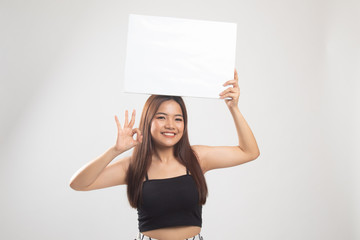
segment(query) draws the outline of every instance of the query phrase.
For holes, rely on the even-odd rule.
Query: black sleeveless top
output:
[[[187,174],[181,176],[163,179],[149,179],[146,173],[146,181],[143,182],[142,195],[142,200],[139,207],[137,209],[138,213],[139,231],[143,232],[162,228],[178,226],[202,226],[202,205],[199,204],[199,195],[196,183],[187,170]]]

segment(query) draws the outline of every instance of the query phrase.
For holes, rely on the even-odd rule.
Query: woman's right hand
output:
[[[137,128],[133,128],[135,121],[135,110],[133,110],[132,115],[130,122],[128,120],[128,112],[126,109],[125,114],[125,122],[122,128],[119,120],[115,114],[115,119],[117,126],[118,131],[117,140],[115,146],[114,146],[117,151],[122,152],[126,151],[132,148],[138,144],[142,142],[143,137],[140,130]],[[136,140],[132,137],[136,134]]]

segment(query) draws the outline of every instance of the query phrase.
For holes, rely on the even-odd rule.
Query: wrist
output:
[[[111,147],[110,146],[109,151],[110,151],[113,156],[114,154],[114,157],[116,157],[125,151],[121,149],[117,149],[115,145]]]
[[[228,109],[230,110],[230,112],[240,111],[238,105],[236,104],[237,105],[229,106],[228,105]]]

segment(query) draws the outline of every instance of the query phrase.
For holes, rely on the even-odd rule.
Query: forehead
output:
[[[165,113],[170,115],[181,114],[181,115],[183,114],[180,106],[176,101],[172,100],[168,100],[164,102],[162,102],[157,111],[157,113],[160,112]]]

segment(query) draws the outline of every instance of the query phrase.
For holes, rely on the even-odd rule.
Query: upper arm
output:
[[[105,188],[114,186],[118,185],[122,185],[126,184],[126,176],[131,157],[126,157],[124,158],[118,160],[118,161],[111,163],[107,166],[104,169],[93,183],[88,186],[81,189],[79,190],[83,191],[86,191]]]
[[[214,169],[221,168],[231,167],[239,165],[255,159],[260,155],[258,154],[244,152],[239,146],[214,146],[194,145],[192,147],[198,157],[199,163],[204,173],[207,171]]]

